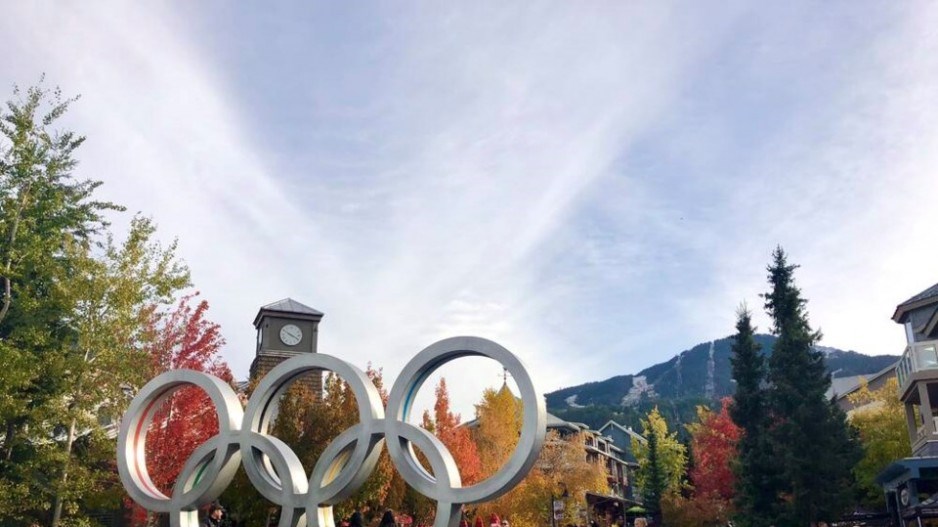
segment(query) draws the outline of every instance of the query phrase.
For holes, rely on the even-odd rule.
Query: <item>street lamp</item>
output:
[[[551,505],[550,510],[552,527],[556,527],[556,521],[558,517],[562,518],[564,508],[564,504],[563,500],[569,496],[568,490],[566,484],[562,482],[558,482],[558,486],[562,487],[563,491],[560,496],[555,495],[552,489],[551,494]]]

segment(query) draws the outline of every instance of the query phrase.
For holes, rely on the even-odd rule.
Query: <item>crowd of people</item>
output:
[[[339,527],[417,527],[411,525],[409,518],[404,515],[404,521],[399,521],[392,510],[388,509],[382,515],[376,526],[372,523],[368,525],[361,511],[356,510],[349,518],[339,523]],[[245,527],[229,518],[226,511],[222,505],[216,502],[209,506],[199,527]],[[464,517],[458,527],[512,527],[507,517],[502,518],[497,514],[492,514],[488,519],[488,526],[486,526],[482,517],[476,516],[473,522]],[[639,517],[626,524],[630,527],[655,527],[649,519]],[[600,527],[595,521],[590,523],[589,527]],[[267,527],[273,527],[277,525],[276,518],[272,518],[273,524]],[[577,527],[572,524],[566,527]]]
[[[243,527],[231,519],[222,505],[217,502],[210,505],[200,523],[200,527]],[[388,509],[383,514],[376,527],[402,527],[405,523],[399,522],[392,510]],[[356,510],[348,519],[340,523],[341,527],[366,527],[362,512]],[[502,519],[496,514],[492,514],[489,520],[489,527],[511,527],[507,518]],[[481,518],[477,517],[472,527],[485,527]],[[460,527],[470,527],[469,522],[464,518],[460,523]]]

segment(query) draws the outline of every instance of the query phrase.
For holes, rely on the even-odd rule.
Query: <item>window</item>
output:
[[[922,345],[916,346],[916,360],[918,369],[933,369],[938,368],[938,354],[936,354],[936,348],[934,344],[928,344],[926,345]]]

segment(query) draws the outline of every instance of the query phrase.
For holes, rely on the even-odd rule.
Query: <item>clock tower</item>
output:
[[[259,379],[284,360],[305,353],[317,353],[318,325],[324,314],[291,298],[287,298],[261,307],[256,316],[253,323],[257,331],[256,355],[250,369],[251,380]],[[318,401],[322,393],[322,372],[305,373],[300,380],[311,389]]]

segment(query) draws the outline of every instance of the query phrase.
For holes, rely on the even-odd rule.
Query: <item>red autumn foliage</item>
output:
[[[734,477],[731,465],[737,454],[736,446],[741,434],[741,429],[732,421],[728,409],[732,398],[723,398],[720,412],[705,412],[700,423],[693,428],[692,448],[696,464],[690,472],[691,481],[698,496],[712,496],[730,500],[733,496]]]
[[[166,495],[170,495],[178,475],[192,452],[218,432],[217,414],[207,394],[194,387],[184,387],[173,393],[156,412],[147,434],[146,447],[147,470],[157,488]],[[232,375],[226,363],[218,356],[224,342],[219,325],[204,318],[210,304],[205,299],[192,306],[196,293],[182,298],[173,310],[167,313],[154,313],[151,317],[148,329],[149,336],[147,350],[152,360],[152,377],[172,369],[188,369],[209,373],[231,383]],[[134,504],[131,519],[134,525],[152,523],[154,518]]]

